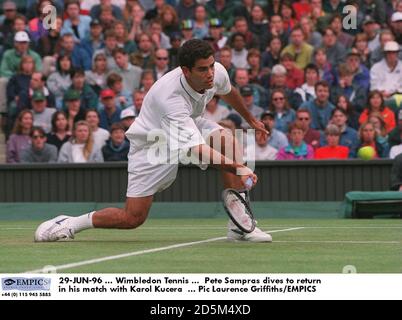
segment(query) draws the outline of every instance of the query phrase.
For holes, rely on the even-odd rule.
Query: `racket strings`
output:
[[[239,223],[249,229],[252,225],[252,218],[246,213],[247,209],[243,203],[236,195],[230,194],[229,194],[227,198],[227,204],[234,219]]]

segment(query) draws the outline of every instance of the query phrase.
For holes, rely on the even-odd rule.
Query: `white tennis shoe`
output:
[[[70,225],[70,221],[69,221],[71,217],[62,215],[47,221],[41,224],[37,229],[35,233],[35,239],[34,237],[35,242],[52,242],[62,240],[74,239],[74,228]]]
[[[257,227],[250,233],[246,233],[237,228],[237,226],[230,220],[229,219],[228,226],[227,239],[230,241],[239,241],[260,242],[272,242],[272,237],[271,235],[264,232],[260,229]]]

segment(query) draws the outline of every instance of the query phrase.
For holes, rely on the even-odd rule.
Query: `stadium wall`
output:
[[[389,191],[392,160],[376,160],[366,161],[356,160],[334,161],[312,161],[271,161],[258,163],[256,170],[260,182],[252,193],[253,201],[276,201],[281,202],[300,201],[309,202],[342,201],[346,192],[353,191]],[[127,163],[103,163],[101,164],[33,164],[0,165],[0,202],[107,202],[124,202],[127,183]],[[170,188],[154,197],[157,202],[210,202],[219,201],[222,188],[219,171],[212,169],[204,171],[194,166],[186,166],[179,170],[178,178]]]

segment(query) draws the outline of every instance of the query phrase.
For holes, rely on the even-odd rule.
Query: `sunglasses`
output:
[[[157,60],[168,60],[168,57],[156,57]]]
[[[277,97],[279,98],[273,98],[273,101],[282,101],[286,98],[282,97]]]
[[[41,138],[42,139],[46,136],[43,135],[33,135],[32,138],[35,139]]]
[[[307,121],[311,119],[308,118],[298,118],[299,121]]]

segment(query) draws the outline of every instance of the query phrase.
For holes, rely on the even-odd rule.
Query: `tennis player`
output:
[[[194,39],[186,42],[181,48],[179,54],[179,67],[166,74],[154,84],[144,99],[140,114],[125,134],[130,141],[130,150],[128,158],[128,183],[125,208],[108,208],[88,213],[78,217],[73,217],[62,215],[41,224],[35,232],[35,241],[55,241],[65,239],[73,239],[75,234],[86,229],[101,228],[134,229],[143,224],[147,217],[155,194],[169,187],[175,180],[178,168],[178,161],[174,161],[190,152],[195,159],[201,159],[201,168],[209,164],[222,170],[224,187],[238,190],[247,199],[247,180],[251,178],[254,186],[257,182],[257,176],[233,155],[228,155],[239,149],[233,136],[216,123],[201,117],[206,105],[216,94],[232,106],[254,129],[267,133],[263,124],[254,118],[245,105],[237,89],[232,86],[225,68],[214,60],[214,51],[206,41]],[[244,233],[229,220],[227,238],[234,241],[272,242],[271,236],[256,227],[252,233]],[[159,142],[166,141],[168,152],[155,152],[155,140]],[[162,161],[155,161],[155,154],[170,154]],[[154,139],[160,133],[164,134],[164,139]],[[215,145],[219,145],[218,150],[213,149]],[[226,145],[232,146],[225,150]]]

